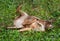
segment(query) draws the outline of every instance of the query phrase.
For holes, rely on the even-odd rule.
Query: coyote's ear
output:
[[[56,21],[54,20],[56,19],[50,19],[49,22],[51,22],[51,23]]]

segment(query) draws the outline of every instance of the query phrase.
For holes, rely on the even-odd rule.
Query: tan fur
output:
[[[29,16],[27,13],[20,10],[21,6],[20,5],[17,9],[17,12],[21,14],[21,15],[16,18],[15,17],[14,24],[16,26],[12,27],[7,27],[10,28],[23,28],[17,31],[25,31],[29,30],[40,31],[45,31],[45,29],[50,27],[51,28],[52,27],[51,22],[43,20],[40,19],[34,16]]]

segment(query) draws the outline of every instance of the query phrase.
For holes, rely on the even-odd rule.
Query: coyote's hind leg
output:
[[[22,27],[18,27],[12,26],[14,27],[6,27],[12,29],[16,29],[17,27],[17,29]]]
[[[28,28],[23,28],[17,31],[28,31],[32,29],[33,28],[30,28],[26,27]]]

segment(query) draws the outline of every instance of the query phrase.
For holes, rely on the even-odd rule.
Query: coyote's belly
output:
[[[15,26],[21,28],[19,27],[23,27],[23,25],[22,25],[24,21],[28,16],[23,16],[18,19],[14,21],[14,24]]]

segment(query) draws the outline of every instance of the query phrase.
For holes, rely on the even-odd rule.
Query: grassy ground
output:
[[[60,41],[60,0],[0,0],[0,41]],[[33,15],[39,17],[41,19],[45,20],[56,19],[56,20],[53,24],[54,28],[45,32],[39,32],[31,31],[23,32],[19,32],[16,30],[12,30],[8,29],[7,31],[6,27],[11,26],[13,25],[13,21],[15,17],[16,16],[19,14],[16,14],[16,9],[19,4],[23,4],[22,9],[23,10],[29,14],[29,15]]]

